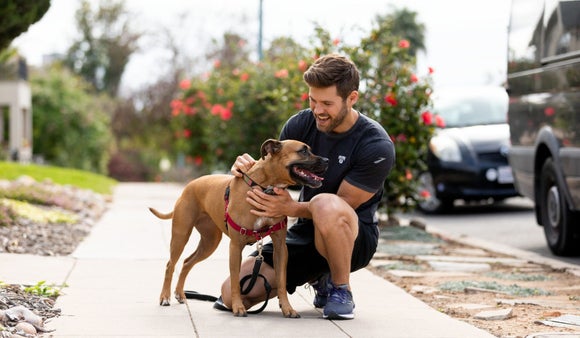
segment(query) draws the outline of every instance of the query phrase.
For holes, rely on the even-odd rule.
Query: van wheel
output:
[[[443,212],[452,209],[454,201],[447,199],[441,199],[437,198],[436,194],[436,190],[434,184],[432,175],[428,172],[424,172],[419,175],[418,181],[419,180],[418,190],[419,194],[417,207],[420,211],[426,214],[434,214]]]
[[[545,162],[542,168],[540,180],[540,197],[536,207],[540,208],[540,213],[547,243],[553,254],[560,256],[567,256],[574,255],[580,252],[580,237],[577,228],[574,228],[577,216],[572,213],[563,194],[563,189],[559,184],[556,177],[556,170],[552,159],[548,158]]]

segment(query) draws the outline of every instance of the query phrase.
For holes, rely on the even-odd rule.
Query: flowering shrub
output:
[[[175,150],[186,155],[187,161],[207,171],[228,170],[237,155],[247,152],[257,158],[260,144],[267,138],[276,138],[283,123],[293,114],[308,105],[307,86],[303,83],[302,74],[319,55],[334,52],[348,55],[357,65],[361,73],[361,96],[355,108],[381,123],[389,133],[396,147],[396,164],[385,183],[386,193],[384,206],[389,214],[396,210],[406,210],[413,208],[420,195],[416,193],[417,183],[415,179],[419,172],[426,169],[425,162],[428,142],[436,125],[444,122],[429,112],[431,87],[430,76],[423,79],[415,74],[415,59],[409,53],[410,41],[391,35],[389,24],[383,22],[356,46],[347,46],[338,38],[332,39],[327,31],[316,26],[313,48],[309,51],[288,40],[275,41],[262,62],[254,63],[248,61],[238,64],[216,60],[213,70],[203,76],[181,82],[179,96],[171,103],[173,120],[171,126],[175,134]]]

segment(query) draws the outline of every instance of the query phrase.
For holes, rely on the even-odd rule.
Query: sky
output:
[[[193,57],[199,56],[210,45],[211,39],[220,39],[224,32],[233,31],[247,37],[250,43],[257,45],[260,1],[262,5],[264,49],[275,37],[290,36],[306,46],[313,35],[316,22],[330,32],[331,36],[351,45],[356,43],[371,31],[376,14],[385,15],[396,9],[406,8],[418,13],[417,20],[426,26],[425,38],[426,52],[417,56],[417,72],[420,77],[426,75],[430,66],[434,71],[432,76],[435,89],[439,87],[494,84],[501,85],[505,79],[507,60],[507,29],[510,0],[318,0],[162,0],[125,0],[126,7],[131,13],[131,25],[149,34],[141,42],[139,52],[132,56],[125,73],[122,84],[123,90],[131,90],[154,81],[165,72],[170,55],[159,40],[163,32],[168,30],[187,54]],[[51,7],[43,18],[14,40],[12,45],[25,57],[30,65],[37,66],[42,64],[43,56],[56,53],[64,53],[77,35],[74,16],[80,0],[51,0]],[[90,0],[96,6],[100,1]]]

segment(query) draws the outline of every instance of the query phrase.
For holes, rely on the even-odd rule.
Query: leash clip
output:
[[[258,256],[257,254],[256,259],[263,260],[262,250],[263,248],[263,240],[261,237],[256,243],[257,250],[258,252]]]

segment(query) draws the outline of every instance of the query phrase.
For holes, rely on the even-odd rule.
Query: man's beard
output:
[[[348,111],[345,103],[343,101],[343,104],[340,111],[339,112],[335,118],[331,117],[330,119],[330,123],[327,127],[323,128],[319,127],[318,123],[317,125],[317,129],[322,132],[326,133],[330,133],[331,132],[335,129],[341,124],[342,124],[346,117],[348,113]]]

